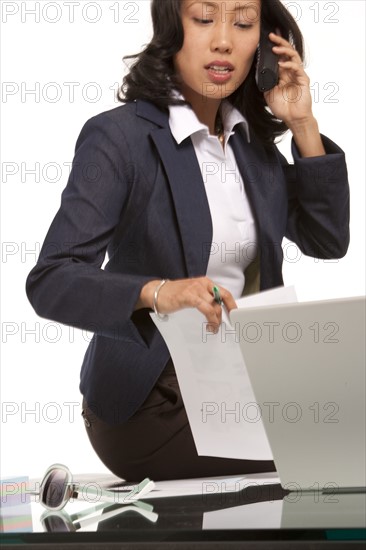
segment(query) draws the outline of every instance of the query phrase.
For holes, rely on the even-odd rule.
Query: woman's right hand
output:
[[[237,307],[234,298],[228,290],[215,284],[212,280],[207,277],[194,278],[175,280],[168,280],[161,288],[158,295],[157,308],[160,314],[169,314],[184,308],[196,308],[205,316],[208,324],[206,330],[217,332],[221,323],[222,313],[222,308],[214,299],[212,291],[214,286],[218,286],[223,303],[228,311]],[[145,284],[141,291],[139,299],[135,309],[148,308],[153,309],[154,293],[161,280],[153,280]]]

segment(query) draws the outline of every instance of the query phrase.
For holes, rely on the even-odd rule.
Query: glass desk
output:
[[[29,495],[11,499],[2,498],[1,519],[1,547],[12,549],[22,547],[32,549],[114,548],[127,549],[194,549],[279,548],[303,549],[334,548],[365,547],[366,533],[366,493],[338,494],[324,494],[316,492],[285,492],[279,484],[246,486],[242,491],[148,499],[126,506],[98,502],[94,503],[76,500],[70,501],[62,511],[49,513],[36,501],[31,501]]]

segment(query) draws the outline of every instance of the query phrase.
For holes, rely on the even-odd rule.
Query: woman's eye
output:
[[[247,29],[252,27],[254,25],[246,23],[241,23],[237,22],[236,25],[238,28],[243,29]]]
[[[207,25],[213,22],[213,20],[211,19],[207,19],[195,17],[193,17],[194,22],[195,22],[202,25]],[[240,29],[247,29],[252,27],[253,25],[249,23],[237,22],[235,22],[235,26],[236,26]]]
[[[206,25],[207,24],[211,23],[213,21],[208,19],[193,18],[195,22]]]

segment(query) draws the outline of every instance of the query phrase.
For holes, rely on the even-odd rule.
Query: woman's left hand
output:
[[[302,61],[299,54],[287,40],[280,36],[270,32],[269,37],[274,44],[273,52],[279,56],[279,81],[276,86],[264,94],[265,99],[273,114],[279,119],[283,120],[290,129],[294,125],[305,122],[308,119],[313,118],[311,106],[312,102],[309,84],[310,80],[304,70]]]

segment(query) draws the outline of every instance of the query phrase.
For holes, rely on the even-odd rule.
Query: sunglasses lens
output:
[[[44,482],[44,487],[42,493],[42,502],[47,508],[52,509],[58,508],[62,505],[65,500],[66,492],[68,488],[69,477],[67,472],[60,469],[55,469],[50,472]]]

